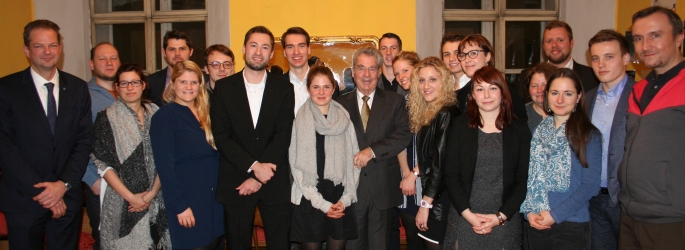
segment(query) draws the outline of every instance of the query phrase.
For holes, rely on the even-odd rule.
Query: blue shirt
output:
[[[89,93],[90,91],[91,101],[92,121],[94,122],[96,118],[98,112],[107,108],[115,101],[114,97],[110,93],[109,91],[96,83],[95,78],[92,78],[88,83]],[[82,179],[88,186],[92,186],[100,177],[97,171],[97,167],[93,163],[92,159],[89,160],[86,171]]]
[[[606,188],[607,186],[607,175],[608,157],[610,138],[613,121],[616,108],[629,76],[625,75],[622,80],[607,92],[606,94],[600,84],[594,106],[591,119],[594,126],[598,128],[602,135],[602,158],[601,187]]]

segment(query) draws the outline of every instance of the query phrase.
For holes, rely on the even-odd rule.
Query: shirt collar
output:
[[[363,96],[365,96],[364,94],[359,91],[359,89],[356,90],[356,91],[358,99],[360,99],[361,100]],[[369,96],[369,100],[372,100],[375,95],[375,89],[371,94],[367,95]]]
[[[619,95],[622,93],[628,78],[628,76],[624,74],[624,77],[614,86],[607,92],[609,93],[604,93],[603,89],[600,83],[600,87],[598,87],[598,94],[600,95],[604,95],[608,97],[614,97]]]
[[[310,68],[308,65],[306,65],[307,69],[306,74],[305,72],[305,77],[304,77],[301,82],[293,72],[291,69],[288,74],[289,74],[289,78],[291,83],[304,84],[305,84],[307,80],[307,76],[309,72]]]
[[[41,88],[44,87],[44,84],[49,82],[53,83],[55,87],[59,87],[59,71],[55,69],[55,73],[52,78],[53,79],[46,79],[41,76],[31,67],[30,68],[31,76],[32,76],[34,83],[37,88]]]
[[[651,82],[656,80],[656,78],[661,77],[666,77],[663,79],[670,79],[674,78],[677,74],[679,74],[682,69],[685,68],[685,61],[681,61],[681,62],[661,75],[657,75],[655,71],[653,70],[647,75],[646,79]]]
[[[245,76],[245,71],[242,72],[246,89],[250,90],[251,91],[256,91],[263,90],[265,87],[265,85],[267,74],[265,71],[263,78],[259,81],[261,82],[255,84],[249,83],[246,77]]]

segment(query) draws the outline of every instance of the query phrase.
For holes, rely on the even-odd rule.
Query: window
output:
[[[149,74],[168,66],[161,53],[164,34],[169,30],[176,29],[183,31],[189,35],[193,44],[194,52],[190,59],[201,66],[205,65],[203,55],[208,42],[207,33],[208,6],[205,0],[90,0],[91,30],[91,40],[93,45],[103,42],[110,42],[118,49],[121,63],[135,63],[141,66]]]
[[[557,20],[559,15],[559,0],[444,0],[443,20],[445,33],[454,31],[464,34],[478,33],[486,37],[492,43],[495,50],[494,56],[495,67],[506,74],[506,78],[509,83],[514,85],[518,83],[518,76],[522,70],[542,61],[541,46],[542,35],[545,27],[549,21]]]

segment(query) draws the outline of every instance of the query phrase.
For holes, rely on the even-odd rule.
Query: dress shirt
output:
[[[264,70],[264,75],[260,82],[256,83],[249,83],[245,75],[245,71],[243,71],[243,76],[248,99],[252,117],[254,127],[256,128],[261,107],[265,87],[266,77],[266,73]]]
[[[310,97],[308,91],[306,84],[307,80],[306,76],[307,76],[310,68],[307,65],[307,70],[304,77],[301,81],[297,77],[293,72],[294,71],[289,71],[289,77],[290,83],[294,86],[295,104],[294,111],[296,116],[299,109]]]
[[[55,98],[57,114],[59,113],[59,71],[54,69],[55,72],[52,78],[48,80],[44,78],[34,71],[33,67],[31,67],[30,70],[32,78],[36,88],[43,107],[47,116],[48,108],[48,102],[47,97],[48,91],[45,85],[46,83],[50,82],[54,84],[53,90],[53,94]]]
[[[459,89],[463,88],[470,80],[470,78],[464,74],[458,79],[458,85]]]
[[[598,128],[602,135],[602,158],[601,187],[607,188],[607,172],[609,147],[611,132],[615,111],[628,78],[626,74],[620,82],[605,93],[601,84],[598,89],[598,93],[596,97],[591,119],[594,126]]]
[[[357,92],[357,97],[359,112],[360,116],[362,113],[362,109],[364,101],[363,101],[362,97],[366,95],[362,94],[357,88],[356,94]],[[369,97],[368,101],[367,102],[368,105],[370,110],[372,109],[372,104],[374,99],[375,91],[368,95]]]

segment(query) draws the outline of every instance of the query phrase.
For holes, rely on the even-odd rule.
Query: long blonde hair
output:
[[[173,82],[185,72],[195,73],[200,81],[199,84],[198,96],[194,100],[194,106],[197,111],[198,117],[201,127],[205,133],[207,143],[215,149],[216,147],[211,128],[211,122],[209,114],[209,95],[206,88],[206,83],[200,67],[192,61],[186,59],[185,61],[179,62],[173,67],[170,82],[165,89],[163,96],[164,99],[167,103],[174,102],[176,97],[174,88],[173,87]]]
[[[456,102],[456,96],[453,90],[454,90],[455,81],[451,73],[442,60],[436,57],[428,57],[418,62],[418,63],[412,72],[409,98],[408,102],[410,123],[410,130],[414,133],[418,133],[422,126],[430,125],[430,123],[444,106],[454,105]],[[428,67],[432,67],[441,74],[441,84],[440,93],[437,99],[429,103],[425,101],[421,93],[418,85],[419,81],[418,73],[421,69]]]

